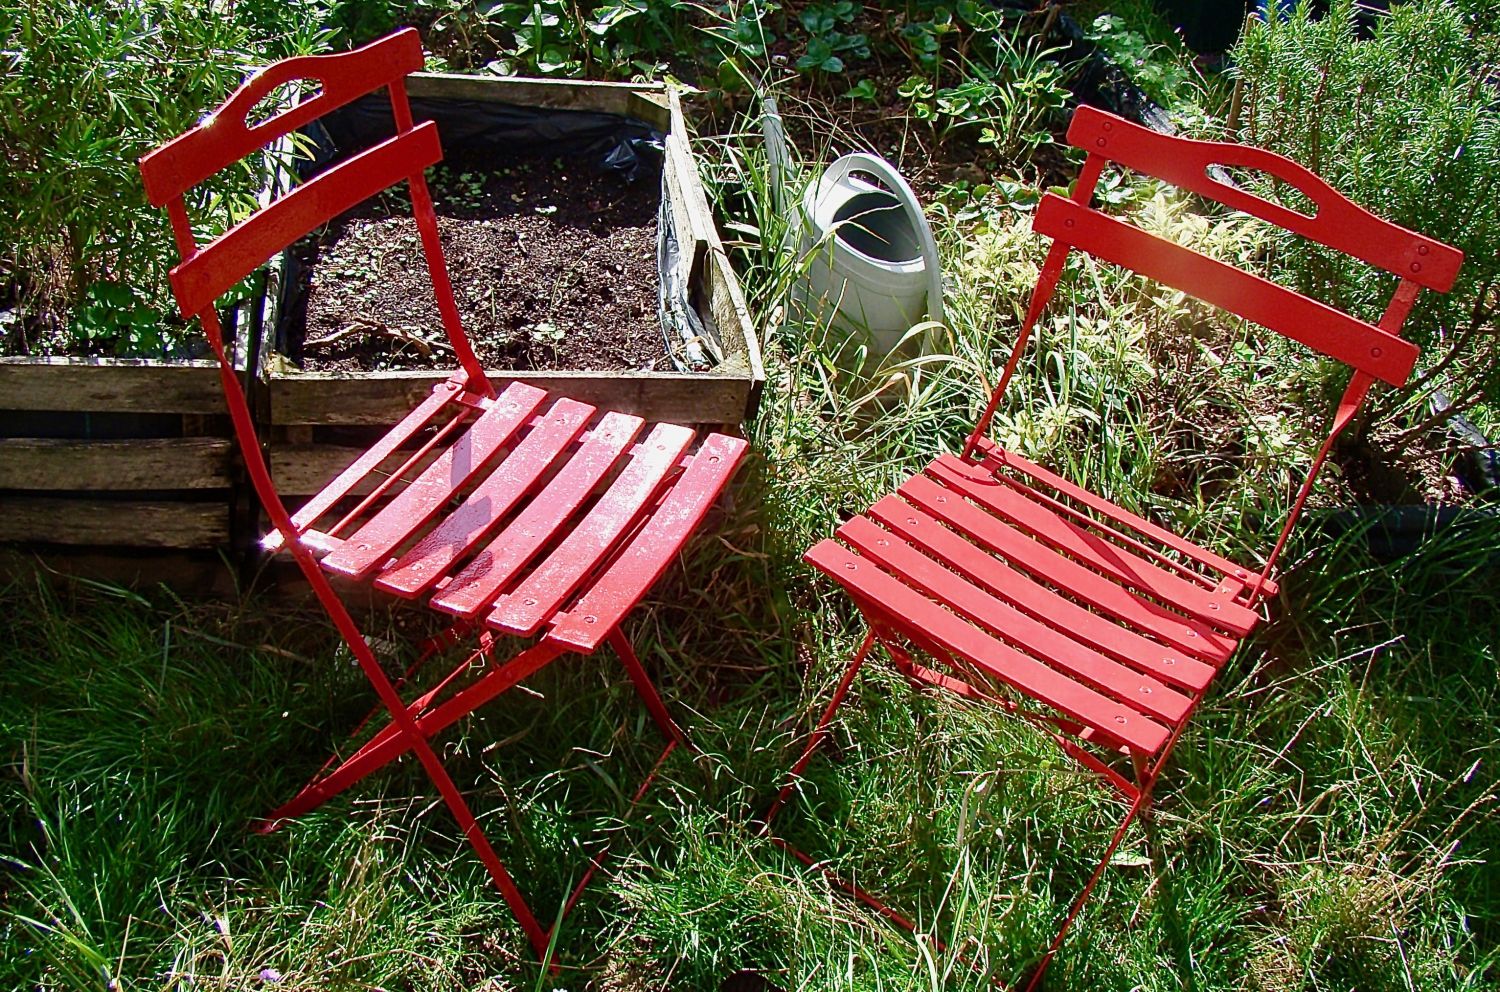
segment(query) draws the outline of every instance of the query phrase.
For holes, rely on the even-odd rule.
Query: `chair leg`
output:
[[[624,817],[628,818],[639,804],[659,775],[666,761],[679,745],[691,749],[693,745],[673,719],[627,638],[617,625],[609,634],[608,642],[622,661],[639,695],[667,742],[654,764],[629,801]],[[613,847],[613,837],[590,860],[587,867],[565,902],[559,915],[559,922],[567,917],[574,909],[596,874],[601,870]]]
[[[1055,937],[1026,986],[1025,992],[1036,992],[1046,971],[1061,945],[1072,924],[1084,907],[1132,823],[1150,802],[1154,776],[1143,776],[1144,766],[1137,760],[1136,767],[1139,792],[1129,806],[1126,814],[1111,839],[1101,859],[1078,896],[1074,900]]]
[[[544,642],[523,652],[439,706],[427,710],[426,706],[437,692],[468,667],[467,661],[447,677],[441,685],[403,709],[403,713],[412,719],[419,738],[426,740],[502,692],[518,683],[557,657],[562,650]],[[410,740],[394,722],[382,730],[334,770],[311,783],[289,801],[269,814],[261,832],[271,832],[283,821],[303,815],[350,787],[364,777],[413,749]]]
[[[609,854],[613,843],[612,838],[590,861],[589,866],[567,899],[559,916],[563,920],[570,914]],[[631,799],[624,815],[627,819],[643,798],[657,777],[663,765],[679,744],[678,740],[669,738],[666,745],[646,777],[639,786]]]
[[[462,716],[445,712],[445,708],[466,696],[465,692],[427,714],[429,720],[441,712],[450,719],[422,729],[402,701],[362,633],[316,561],[299,543],[292,543],[292,553],[335,626],[389,712],[397,732],[392,738],[396,755],[412,749],[430,779],[434,783],[465,836],[482,861],[540,960],[545,959],[548,949],[547,936],[482,831],[461,794],[426,737]],[[522,656],[547,648],[547,655],[532,670],[551,660],[562,650],[543,643]],[[277,525],[284,533],[291,532],[289,521],[281,520]],[[506,668],[521,660],[519,655]],[[504,689],[497,687],[492,695]]]
[[[665,737],[674,743],[689,746],[685,735],[672,718],[628,640],[617,625],[609,634],[608,641],[622,662],[644,704]]]
[[[295,796],[269,813],[255,829],[262,834],[274,832],[285,821],[305,814],[340,793],[374,769],[365,765],[375,750],[389,747],[400,735],[399,729],[393,721],[379,730],[353,753],[341,761],[337,752],[331,755]],[[420,718],[431,702],[471,666],[477,654],[467,658],[430,690],[414,700],[405,709],[415,719]],[[357,726],[350,736],[356,735],[384,707],[377,705]],[[409,669],[405,676],[393,684],[400,687],[413,671]],[[354,774],[353,768],[366,768],[362,773]],[[487,644],[478,654],[483,654],[488,648]]]
[[[847,694],[855,677],[867,658],[877,638],[872,626],[868,631],[860,647],[853,656],[828,705],[811,735],[801,755],[790,771],[787,782],[764,817],[761,833],[768,833],[772,822],[789,798],[798,778],[808,765],[815,751],[826,737],[827,729],[837,709]]]
[[[550,948],[548,933],[542,929],[518,888],[479,826],[463,797],[424,738],[416,750],[419,758],[453,814],[465,836],[485,866],[514,916],[522,928],[539,960],[545,961]]]

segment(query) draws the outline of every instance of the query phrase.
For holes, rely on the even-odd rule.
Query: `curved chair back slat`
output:
[[[420,38],[416,29],[405,29],[358,49],[338,54],[297,57],[277,62],[256,73],[198,125],[145,156],[139,164],[150,203],[160,208],[221,170],[294,131],[372,91],[403,82],[407,75],[424,67]],[[257,124],[248,124],[248,116],[260,102],[284,85],[302,80],[314,82],[317,88],[296,104]]]

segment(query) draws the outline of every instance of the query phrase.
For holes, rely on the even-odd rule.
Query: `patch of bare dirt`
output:
[[[617,371],[662,368],[668,360],[658,317],[656,247],[660,187],[647,176],[631,182],[580,159],[497,159],[493,156],[457,153],[430,177],[447,266],[464,329],[481,361],[490,368]],[[304,335],[289,343],[293,357],[307,370],[356,371],[450,367],[455,363],[433,294],[417,230],[405,198],[388,195],[341,216],[318,238],[302,244],[300,253],[309,271]]]

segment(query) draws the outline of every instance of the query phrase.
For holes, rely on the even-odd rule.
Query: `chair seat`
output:
[[[595,407],[515,382],[492,400],[467,391],[458,380],[436,386],[433,394],[292,517],[304,544],[320,553],[323,568],[405,598],[427,597],[432,608],[509,633],[532,636],[550,625],[548,636],[584,653],[595,649],[656,581],[724,487],[747,448],[743,439],[666,423],[649,426],[640,417],[596,411]]]
[[[1038,703],[1081,726],[1075,730],[1143,756],[1158,753],[1189,714],[1222,664],[1260,619],[1245,603],[1249,571],[1184,541],[994,445],[982,445],[976,462],[943,455],[808,552],[806,560],[839,582],[874,620],[935,656]]]

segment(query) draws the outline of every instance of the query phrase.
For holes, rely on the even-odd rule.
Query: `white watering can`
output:
[[[800,249],[804,273],[796,290],[798,302],[822,318],[828,329],[868,345],[867,368],[872,369],[890,355],[912,326],[926,319],[942,321],[942,285],[935,240],[912,188],[888,161],[874,155],[854,152],[839,159],[804,194]],[[923,348],[927,335],[903,345],[903,358]],[[854,176],[857,171],[877,178],[885,188]]]

